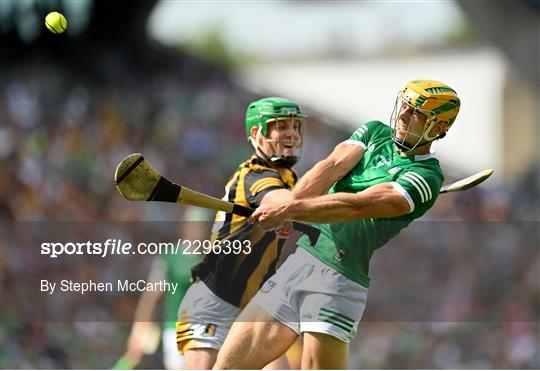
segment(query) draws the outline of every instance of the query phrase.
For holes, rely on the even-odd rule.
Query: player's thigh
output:
[[[197,348],[184,351],[184,362],[183,369],[189,370],[198,369],[203,370],[207,370],[211,369],[215,363],[217,356],[218,351],[214,349],[206,348]]]
[[[342,341],[330,335],[319,333],[312,333],[304,332],[302,360],[301,365],[302,369],[346,369],[347,367],[349,350],[349,344]]]
[[[191,356],[186,356],[186,362],[190,368],[193,367],[194,354],[201,354],[201,362],[211,362],[205,367],[194,367],[197,368],[205,368],[212,367],[217,353],[223,343],[232,324],[240,312],[240,309],[234,306],[218,297],[201,282],[196,282],[188,290],[180,306],[179,310],[178,321],[176,325],[176,339],[178,351],[183,355],[191,354]],[[202,352],[192,352],[200,349]]]
[[[285,353],[288,348],[293,344],[298,335],[295,331],[278,321],[267,313],[256,304],[251,302],[244,310],[233,325],[220,351],[214,369],[260,369],[267,365]]]

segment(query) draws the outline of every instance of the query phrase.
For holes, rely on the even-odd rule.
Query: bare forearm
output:
[[[299,221],[325,223],[343,222],[361,219],[366,217],[362,211],[363,206],[361,201],[355,200],[350,197],[340,197],[342,194],[327,195],[314,198],[303,199],[292,201],[289,205],[286,212],[290,219]]]
[[[268,192],[262,199],[260,205],[262,205],[275,202],[286,202],[290,201],[293,197],[291,191],[287,189],[278,189]]]
[[[299,199],[311,198],[316,196],[320,196],[328,191],[335,181],[334,177],[332,177],[333,169],[332,162],[324,160],[318,163],[303,176],[297,184],[292,192],[294,198]]]
[[[404,200],[402,200],[400,195],[389,196],[388,191],[382,188],[363,193],[357,194],[342,193],[338,193],[330,195],[325,195],[307,199],[293,200],[286,206],[285,212],[291,220],[325,223],[343,222],[361,219],[391,217],[399,216],[408,212],[408,206]],[[394,197],[396,198],[389,203],[389,197]]]
[[[346,175],[350,170],[354,168],[361,159],[364,153],[363,148],[359,146],[348,144],[344,142],[339,144],[327,158],[318,163],[300,179],[293,192],[293,197],[297,199],[311,198],[325,194],[329,190],[332,185]]]

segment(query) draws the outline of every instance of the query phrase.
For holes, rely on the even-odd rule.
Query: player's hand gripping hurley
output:
[[[197,192],[185,187],[175,184],[164,177],[139,153],[135,153],[128,156],[121,161],[117,167],[115,174],[115,181],[117,188],[122,196],[127,199],[133,201],[158,201],[185,204],[222,211],[248,217],[255,211],[254,209],[223,200],[204,194]],[[316,243],[320,233],[318,229],[303,223],[293,222],[293,229],[306,234],[309,238],[312,245]]]

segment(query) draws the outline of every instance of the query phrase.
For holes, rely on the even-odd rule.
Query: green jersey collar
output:
[[[436,158],[436,152],[432,150],[432,152],[428,154],[422,155],[405,155],[403,156],[399,154],[398,149],[396,145],[393,145],[393,150],[395,154],[396,154],[402,158],[406,158],[415,161],[424,161],[432,158]]]

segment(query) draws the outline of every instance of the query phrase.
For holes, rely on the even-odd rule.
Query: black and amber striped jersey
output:
[[[260,227],[249,223],[246,217],[223,212],[217,212],[213,230],[213,240],[249,241],[251,248],[249,253],[232,254],[206,254],[204,261],[193,268],[193,275],[204,282],[217,296],[236,306],[243,308],[255,294],[266,280],[274,274],[281,261],[285,239],[279,239],[273,231],[265,231]],[[292,189],[297,181],[297,177],[293,170],[281,168],[277,169],[267,165],[265,161],[253,155],[250,159],[241,164],[226,185],[224,200],[252,208],[258,207],[262,199],[269,191],[277,189]]]

